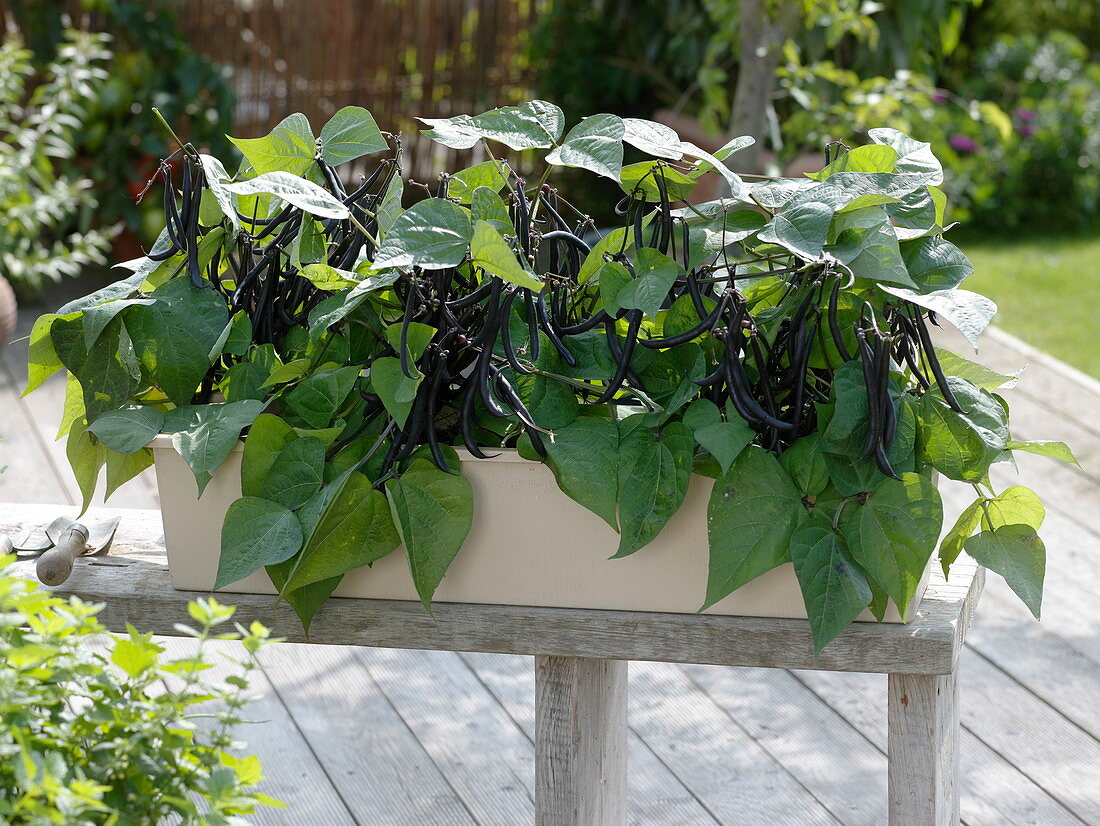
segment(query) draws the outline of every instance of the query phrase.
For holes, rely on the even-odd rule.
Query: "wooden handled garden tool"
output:
[[[101,555],[107,553],[120,521],[119,517],[86,526],[67,519],[56,520],[48,526],[45,531],[52,545],[42,553],[37,562],[36,569],[38,577],[43,584],[54,586],[62,585],[71,574],[75,558],[85,555]]]

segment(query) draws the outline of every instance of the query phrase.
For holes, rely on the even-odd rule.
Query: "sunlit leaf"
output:
[[[322,129],[320,137],[322,157],[326,163],[335,166],[387,149],[388,145],[368,110],[357,106],[346,106],[337,111]]]
[[[459,265],[464,259],[474,231],[469,211],[444,199],[430,198],[416,204],[397,217],[382,243],[374,262],[374,268],[419,266],[425,269],[441,269]]]
[[[1038,620],[1040,615],[1046,564],[1045,545],[1031,526],[1022,524],[1003,525],[992,531],[984,531],[966,540],[963,548],[979,564],[1001,575]]]
[[[557,147],[545,157],[548,164],[583,168],[617,181],[622,170],[624,125],[622,119],[615,115],[601,114],[588,117],[572,128],[561,145]]]
[[[350,213],[347,207],[326,190],[310,181],[285,171],[271,171],[253,178],[226,185],[226,189],[239,195],[271,194],[317,217],[345,219],[349,217]]]
[[[307,119],[300,113],[295,113],[284,119],[265,137],[252,139],[230,138],[258,174],[281,171],[297,175],[303,174],[314,165],[316,143]]]
[[[539,292],[545,284],[522,264],[511,247],[488,221],[479,220],[475,226],[470,246],[471,263],[482,268],[487,272],[517,286]]]

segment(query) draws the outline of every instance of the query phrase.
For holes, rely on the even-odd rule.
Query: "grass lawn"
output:
[[[993,323],[1029,343],[1094,376],[1100,376],[1100,225],[1089,232],[1062,236],[1037,236],[1018,239],[992,240],[961,234],[953,239],[973,261],[976,273],[962,285],[988,296],[998,304],[999,311]]]

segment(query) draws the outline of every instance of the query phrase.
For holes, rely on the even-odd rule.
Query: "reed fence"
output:
[[[403,134],[406,174],[421,181],[463,159],[418,135],[415,116],[444,117],[522,101],[531,79],[526,53],[527,40],[547,0],[178,0],[182,27],[195,49],[225,67],[237,99],[234,132],[239,135],[262,135],[289,112],[303,112],[317,125],[343,106],[353,104],[368,107],[382,128]]]
[[[526,56],[531,31],[551,0],[167,0],[175,8],[181,28],[193,48],[223,68],[236,97],[232,135],[261,136],[288,114],[302,111],[317,127],[341,107],[354,104],[369,108],[382,128],[403,135],[405,175],[421,180],[471,159],[471,153],[455,153],[420,136],[414,116],[445,117],[518,102],[526,98],[533,72]],[[81,0],[53,0],[58,10],[83,29],[110,30],[110,17]],[[0,20],[8,19],[9,1],[0,0]]]

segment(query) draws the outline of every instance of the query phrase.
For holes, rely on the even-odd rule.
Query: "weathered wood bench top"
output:
[[[288,605],[275,606],[272,595],[218,594],[221,601],[238,606],[238,618],[263,622],[290,641],[397,648],[423,649],[824,670],[934,675],[952,673],[983,587],[984,570],[961,562],[953,568],[950,583],[934,565],[927,591],[913,621],[908,624],[855,623],[815,658],[806,620],[487,605],[435,603],[432,616],[417,602],[332,598],[314,619],[308,639]],[[109,556],[79,558],[69,581],[55,591],[106,604],[99,618],[108,628],[119,629],[128,621],[144,632],[173,635],[175,623],[189,623],[186,602],[204,594],[173,590],[169,579],[157,510],[92,510],[87,521],[121,513],[122,520]],[[67,510],[56,506],[0,504],[0,531],[13,536],[30,526],[45,524]],[[22,558],[17,564],[18,574],[34,579],[34,559]]]

